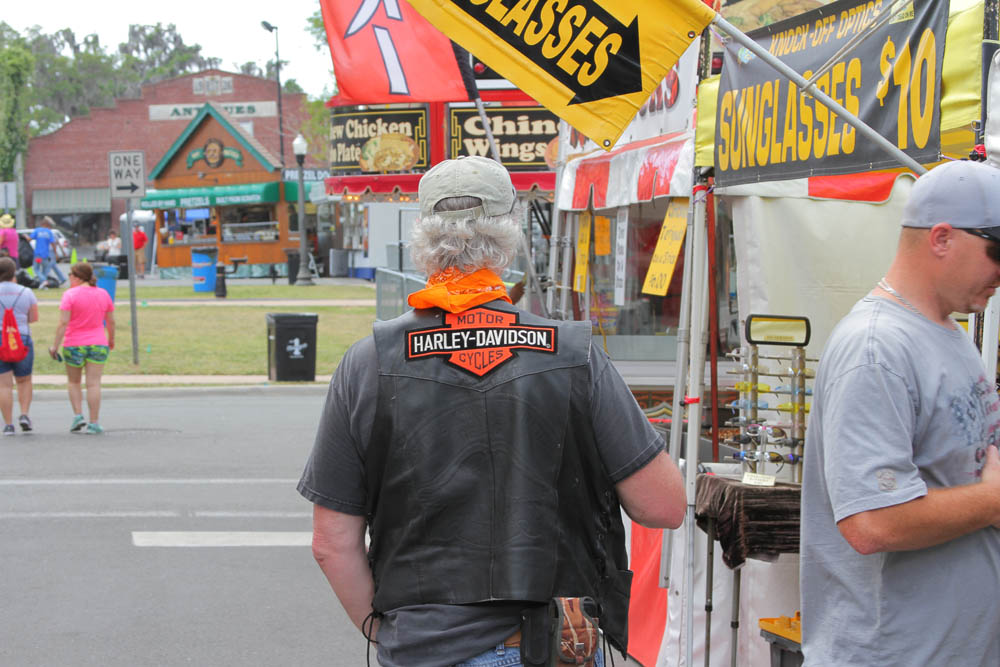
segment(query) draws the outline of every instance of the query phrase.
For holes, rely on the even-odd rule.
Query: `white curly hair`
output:
[[[421,216],[414,224],[411,236],[410,254],[415,267],[425,272],[429,276],[449,268],[455,268],[467,273],[484,268],[500,273],[512,263],[516,256],[521,241],[523,210],[516,204],[510,213],[497,216],[475,215],[471,210],[468,218],[453,213],[481,207],[482,201],[479,197],[459,196],[442,199],[434,207],[434,214]]]

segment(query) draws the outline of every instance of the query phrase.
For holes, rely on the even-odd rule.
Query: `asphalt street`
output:
[[[347,619],[308,549],[312,506],[296,492],[295,485],[313,441],[326,387],[314,386],[107,390],[102,410],[103,437],[68,433],[71,413],[64,391],[38,392],[31,412],[37,431],[0,439],[0,666],[223,666],[318,665],[353,667],[365,664],[366,642]]]

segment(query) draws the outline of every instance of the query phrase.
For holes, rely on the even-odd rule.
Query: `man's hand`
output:
[[[950,487],[928,489],[926,495],[904,503],[858,513],[840,520],[837,525],[841,533],[850,545],[861,554],[921,549],[937,545],[990,526],[1000,528],[1000,454],[995,446],[991,445],[986,448],[986,457],[979,482]]]
[[[525,290],[525,282],[523,280],[514,284],[508,291],[508,295],[514,305],[522,298]]]
[[[997,497],[1000,497],[1000,453],[995,445],[989,445],[986,450],[986,456],[983,468],[981,472],[981,483],[989,485],[996,488]],[[992,523],[993,527],[1000,528],[1000,512],[999,510]]]

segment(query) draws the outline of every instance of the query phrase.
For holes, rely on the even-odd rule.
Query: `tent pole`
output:
[[[712,461],[719,462],[719,426],[718,392],[719,388],[718,375],[719,310],[718,303],[716,218],[714,198],[710,190],[706,195],[708,272],[708,311],[710,394]]]
[[[698,457],[701,433],[703,381],[705,362],[705,333],[707,314],[707,282],[706,221],[705,214],[707,185],[700,180],[694,187],[693,198],[692,278],[691,329],[691,342],[686,401],[688,409],[685,462],[687,505],[686,521],[687,552],[684,589],[686,629],[686,665],[692,665],[694,637],[694,597],[693,593],[694,562],[696,482],[698,467]]]
[[[858,133],[879,147],[902,164],[919,175],[926,173],[927,169],[840,104],[809,82],[779,59],[770,53],[719,15],[717,13],[712,22],[716,27],[742,45],[778,72],[797,85],[802,92],[809,94],[839,116],[847,123],[857,129]]]
[[[985,143],[986,122],[989,109],[989,76],[994,55],[998,48],[998,0],[985,0],[984,5],[983,39],[982,48],[981,118],[976,131],[976,145]],[[969,330],[976,333],[974,340],[980,349],[982,359],[987,369],[996,375],[998,329],[1000,329],[1000,305],[995,297],[991,297],[984,312],[970,315],[969,320]],[[991,345],[986,343],[993,340]]]
[[[740,616],[740,601],[742,568],[739,568],[734,571],[733,579],[732,600],[731,633],[731,667],[737,667],[738,643]]]
[[[683,434],[685,408],[682,400],[685,393],[688,363],[691,309],[692,274],[693,228],[694,220],[692,211],[693,203],[689,207],[684,247],[684,262],[682,270],[682,290],[677,335],[675,370],[675,377],[673,390],[668,452],[673,461],[678,462],[681,454],[681,439]],[[674,531],[663,531],[660,568],[660,586],[667,589],[670,585],[670,572]]]
[[[706,578],[705,623],[705,658],[704,663],[705,667],[711,667],[710,657],[711,651],[711,619],[713,608],[713,587],[714,565],[714,546],[716,530],[715,519],[710,516],[707,521],[707,545]]]
[[[565,223],[566,215],[557,205],[558,201],[558,189],[557,185],[555,201],[553,207],[549,241],[548,286],[548,290],[545,295],[545,303],[551,318],[555,315],[555,295],[558,288],[557,275],[557,266],[559,259],[559,241],[562,227]],[[557,172],[557,182],[561,177],[561,167]]]
[[[684,247],[684,263],[682,271],[681,299],[675,353],[675,378],[673,387],[671,417],[668,445],[668,453],[673,461],[678,462],[680,455],[680,444],[684,426],[685,409],[682,403],[685,387],[689,350],[692,252],[693,248],[693,197],[689,202],[689,206]],[[664,531],[661,544],[660,577],[660,587],[669,589],[673,541],[673,531]],[[698,70],[698,84],[711,74],[711,42],[710,33],[707,26],[701,36]],[[696,167],[692,175],[692,181],[697,182],[699,178],[699,171]]]

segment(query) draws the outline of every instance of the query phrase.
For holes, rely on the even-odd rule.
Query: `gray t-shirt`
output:
[[[31,289],[17,284],[11,281],[0,282],[0,319],[5,308],[13,308],[19,331],[22,336],[30,335],[30,329],[28,319],[30,308],[37,303],[37,299]]]
[[[974,346],[961,329],[943,327],[888,300],[869,297],[861,300],[834,330],[824,350],[814,388],[814,401],[806,440],[802,494],[800,574],[804,662],[811,667],[930,665],[1000,666],[1000,530],[989,527],[931,548],[866,555],[858,554],[841,535],[835,523],[857,513],[904,503],[926,495],[927,490],[978,482],[987,445],[997,443],[1000,412],[994,378],[988,376]]]
[[[378,384],[376,351],[372,337],[366,337],[348,350],[332,379],[313,450],[298,487],[303,496],[312,502],[337,511],[354,515],[363,515],[367,494],[364,483],[364,457],[373,426]],[[428,667],[452,665],[487,650],[512,634],[520,625],[519,613],[524,604],[499,602],[473,605],[422,605],[389,611],[382,619],[377,639],[379,663],[385,667]],[[592,345],[590,359],[592,384],[591,417],[601,458],[609,478],[616,484],[649,463],[664,447],[663,440],[649,424],[621,376],[603,351]]]

